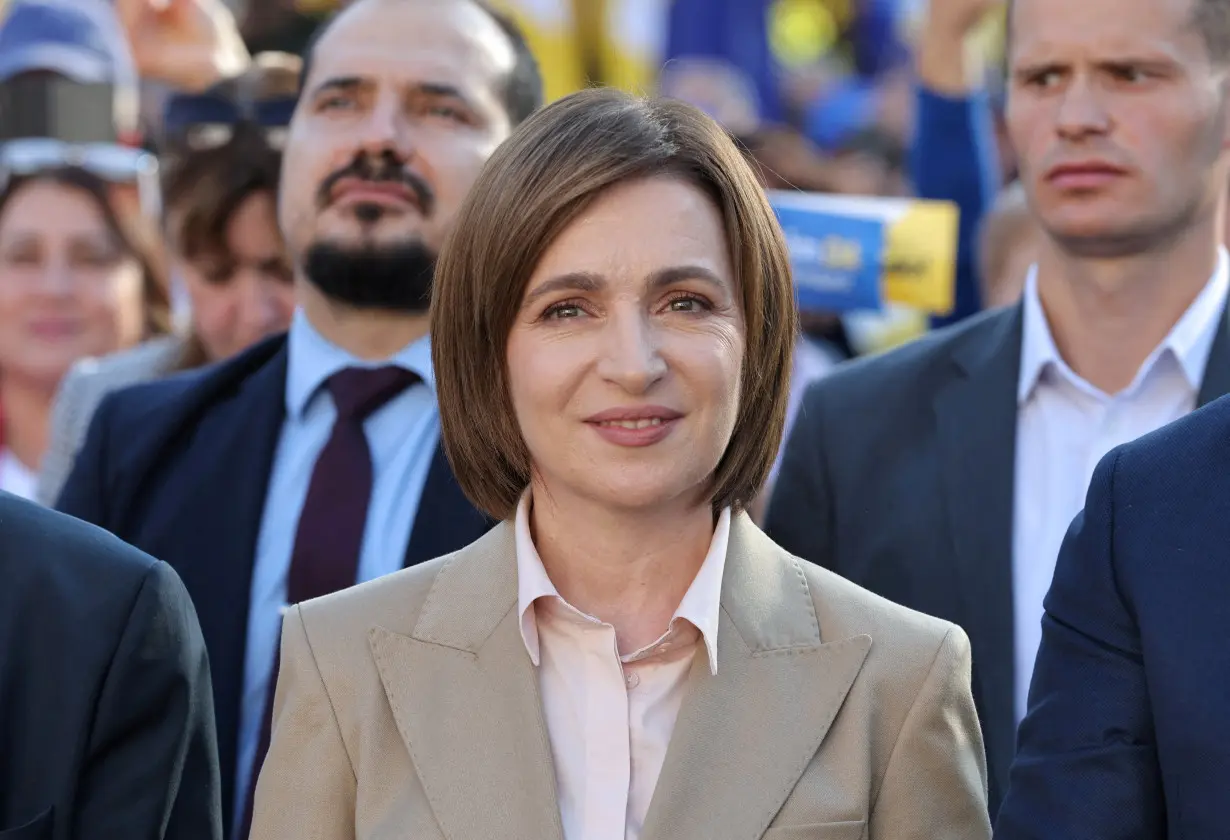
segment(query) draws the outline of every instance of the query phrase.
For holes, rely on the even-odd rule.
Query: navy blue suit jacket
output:
[[[1222,398],[1166,427],[1109,453],[1096,469],[1083,512],[1074,521],[1064,543],[1045,605],[1043,636],[1030,689],[1029,711],[1020,728],[1018,751],[995,832],[997,840],[1098,840],[1227,837],[1225,804],[1230,796],[1230,398]]]
[[[196,607],[211,663],[221,769],[224,825],[231,825],[251,578],[269,478],[285,413],[286,336],[270,338],[227,362],[118,391],[102,401],[56,508],[102,527],[173,567],[182,579]],[[440,446],[431,465],[406,551],[407,567],[459,549],[481,536],[493,524],[464,497]]]

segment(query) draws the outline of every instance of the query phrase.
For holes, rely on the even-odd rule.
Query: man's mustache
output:
[[[375,163],[369,158],[360,158],[345,167],[332,173],[324,179],[318,191],[317,199],[318,205],[323,208],[331,202],[333,190],[340,180],[349,179],[374,183],[397,183],[412,191],[423,215],[430,216],[434,209],[434,193],[426,182],[418,176],[395,162],[386,160],[382,163]]]

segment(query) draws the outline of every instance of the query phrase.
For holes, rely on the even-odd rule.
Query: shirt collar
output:
[[[731,523],[731,510],[725,507],[719,516],[707,555],[671,619],[683,619],[695,626],[702,636],[707,652],[711,674],[717,674],[717,645],[722,583]],[[537,624],[533,605],[539,598],[552,597],[564,601],[548,576],[531,536],[529,520],[531,493],[528,489],[519,502],[515,522],[515,545],[518,575],[518,611],[523,641],[534,665],[540,665],[540,648]]]
[[[315,329],[302,310],[296,310],[288,334],[288,364],[285,399],[287,412],[292,417],[300,419],[323,384],[334,374],[347,367],[378,367],[388,364],[394,364],[413,372],[434,392],[435,386],[431,357],[430,337],[426,336],[408,345],[388,359],[375,361],[359,359],[326,339]]]
[[[1213,342],[1230,294],[1230,257],[1224,247],[1219,247],[1216,268],[1203,289],[1142,367],[1146,372],[1162,353],[1169,351],[1179,364],[1190,387],[1198,391],[1201,386]],[[1027,274],[1023,295],[1023,326],[1022,353],[1018,384],[1018,405],[1029,398],[1045,370],[1052,365],[1067,370],[1056,346],[1040,300],[1037,285],[1037,266],[1033,265]]]

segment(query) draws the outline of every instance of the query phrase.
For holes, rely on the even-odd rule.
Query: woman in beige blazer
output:
[[[270,752],[259,776],[252,837],[258,840],[409,838],[416,840],[857,840],[973,840],[989,837],[983,748],[970,691],[970,647],[960,628],[889,603],[778,549],[743,512],[771,468],[781,435],[796,322],[786,243],[753,173],[722,129],[691,106],[594,89],[562,99],[527,120],[491,159],[464,205],[438,266],[432,313],[433,350],[444,440],[459,483],[476,504],[504,523],[458,553],[286,611]]]

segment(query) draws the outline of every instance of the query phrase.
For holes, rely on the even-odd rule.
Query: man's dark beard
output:
[[[437,257],[421,242],[387,245],[344,246],[329,242],[317,242],[310,247],[305,255],[304,270],[307,279],[329,299],[358,308],[414,313],[426,312],[429,307],[431,284]]]

